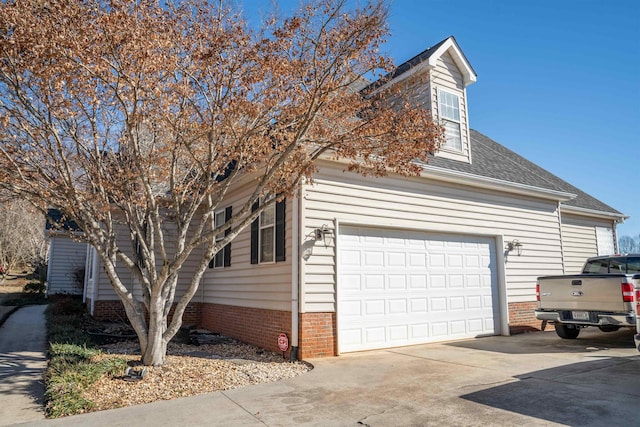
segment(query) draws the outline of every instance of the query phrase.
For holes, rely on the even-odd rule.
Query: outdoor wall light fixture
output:
[[[507,243],[506,248],[505,248],[508,253],[515,251],[516,256],[521,256],[523,244],[521,243],[516,239],[513,240]]]
[[[325,240],[326,236],[326,235],[331,234],[331,232],[326,224],[323,224],[321,227],[314,230],[313,235],[316,241],[323,240]]]

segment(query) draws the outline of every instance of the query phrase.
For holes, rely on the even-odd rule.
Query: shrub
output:
[[[79,315],[85,313],[86,310],[84,305],[80,296],[64,295],[56,295],[51,297],[52,303],[50,307],[50,310],[53,314],[62,316],[67,315]]]
[[[24,292],[28,294],[43,294],[45,291],[45,284],[41,282],[29,282],[24,286],[23,291]]]
[[[72,275],[72,279],[75,286],[78,290],[82,290],[84,287],[85,272],[85,268],[83,265],[82,267],[78,267],[73,270]]]

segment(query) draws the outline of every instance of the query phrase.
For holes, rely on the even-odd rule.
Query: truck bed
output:
[[[546,276],[538,278],[538,283],[540,287],[540,309],[555,309],[578,310],[609,312],[624,312],[629,311],[629,303],[625,304],[622,299],[621,284],[627,281],[627,276],[623,274],[578,274],[580,275]]]

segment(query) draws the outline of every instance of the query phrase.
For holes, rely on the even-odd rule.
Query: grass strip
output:
[[[125,358],[91,361],[102,352],[93,345],[89,336],[83,328],[85,312],[84,307],[80,301],[70,297],[65,297],[53,301],[49,306],[46,313],[49,343],[49,363],[45,377],[45,411],[48,418],[55,418],[92,411],[94,403],[86,399],[83,392],[105,374],[112,377],[124,374],[127,364]]]

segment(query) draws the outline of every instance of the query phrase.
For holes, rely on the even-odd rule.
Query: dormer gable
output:
[[[416,74],[428,70],[435,69],[438,65],[438,61],[445,53],[449,54],[451,58],[459,70],[463,78],[462,83],[465,88],[476,81],[477,77],[475,71],[460,48],[454,36],[450,36],[433,46],[428,48],[399,66],[391,73],[383,78],[382,80],[387,82],[387,84],[395,84]]]
[[[391,73],[369,86],[369,88],[378,91],[393,85],[399,85],[404,88],[410,89],[416,104],[430,110],[434,119],[445,127],[447,141],[435,155],[463,162],[471,163],[471,140],[469,132],[466,87],[476,81],[477,75],[465,56],[454,37],[450,36],[400,65]]]

